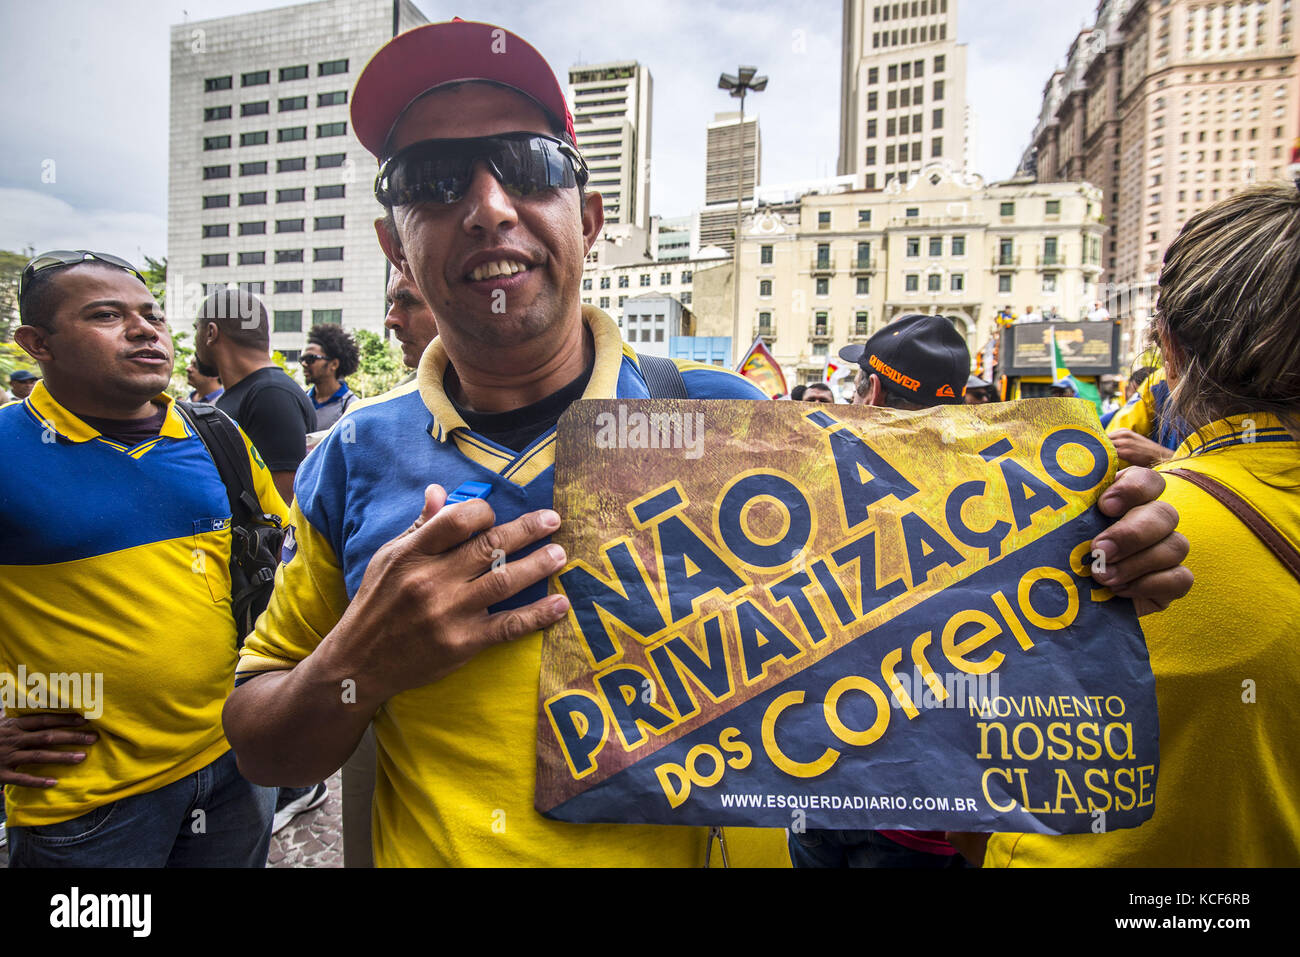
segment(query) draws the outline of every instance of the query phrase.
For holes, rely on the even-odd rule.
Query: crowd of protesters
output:
[[[544,584],[567,560],[550,538],[565,517],[552,510],[553,429],[577,398],[649,398],[646,376],[608,315],[579,301],[583,261],[604,224],[601,195],[590,191],[561,84],[528,43],[491,25],[458,21],[423,26],[392,39],[366,66],[350,99],[354,132],[379,163],[377,239],[392,267],[386,319],[414,376],[388,393],[359,402],[344,381],[358,366],[356,343],[338,326],[313,328],[301,357],[307,393],[271,361],[267,309],[254,295],[232,289],[210,295],[196,313],[190,399],[237,422],[247,507],[287,530],[270,604],[247,635],[232,618],[232,496],[194,421],[206,414],[165,394],[175,356],[167,323],[139,273],[121,258],[78,250],[38,255],[22,273],[18,342],[42,371],[0,414],[0,456],[30,468],[0,472],[0,670],[101,675],[110,694],[100,713],[22,709],[0,720],[0,780],[6,784],[11,866],[262,866],[273,828],[324,800],[324,779],[343,766],[350,865],[700,865],[708,861],[709,828],[562,823],[532,807],[541,631],[569,610]],[[1069,837],[893,831],[727,831],[733,863],[919,867],[1093,863],[1149,865],[1300,864],[1300,751],[1290,710],[1300,688],[1300,457],[1300,331],[1289,310],[1300,296],[1300,194],[1291,186],[1246,190],[1193,218],[1167,252],[1154,324],[1162,369],[1144,375],[1109,425],[1126,468],[1098,503],[1112,523],[1094,539],[1108,560],[1100,584],[1133,601],[1148,640],[1160,714],[1161,760],[1156,816],[1137,829]],[[854,367],[852,403],[904,412],[998,400],[994,384],[972,375],[967,343],[942,316],[906,315],[839,355]],[[749,379],[710,365],[675,363],[685,396],[700,399],[768,399]],[[831,383],[811,383],[799,401],[836,403]],[[466,481],[487,484],[487,497],[448,499]]]

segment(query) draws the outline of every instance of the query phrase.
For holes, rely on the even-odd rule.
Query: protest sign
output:
[[[979,407],[949,406],[918,412],[780,402],[609,400],[576,402],[559,422],[554,500],[569,561],[550,583],[571,602],[571,612],[543,636],[536,807],[561,820],[847,828],[1071,832],[1136,826],[1152,814],[1158,758],[1154,682],[1133,606],[1093,582],[1092,537],[1111,522],[1094,507],[1117,463],[1090,407],[1077,400],[1046,399]]]

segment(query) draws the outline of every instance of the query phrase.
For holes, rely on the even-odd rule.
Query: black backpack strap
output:
[[[677,364],[671,359],[637,353],[638,362],[649,391],[651,398],[673,398],[684,399],[688,397],[683,378]]]
[[[176,405],[181,409],[212,456],[227,492],[232,512],[232,521],[237,524],[247,523],[252,517],[262,515],[263,509],[254,489],[252,473],[244,443],[236,425],[228,416],[212,405],[177,400]]]

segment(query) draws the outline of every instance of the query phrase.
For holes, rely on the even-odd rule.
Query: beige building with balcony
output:
[[[1086,184],[1021,181],[987,185],[978,176],[959,173],[943,162],[928,164],[904,186],[895,181],[884,191],[861,190],[806,196],[795,206],[762,208],[745,222],[741,253],[740,310],[742,339],[761,335],[781,363],[790,385],[822,379],[827,358],[845,344],[862,341],[877,329],[907,312],[937,313],[950,316],[974,353],[992,336],[999,310],[1022,316],[1029,312],[1082,320],[1098,293],[1103,232],[1100,191]]]

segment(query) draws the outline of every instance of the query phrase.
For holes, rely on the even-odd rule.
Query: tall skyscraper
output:
[[[866,189],[882,188],[894,177],[904,182],[917,174],[923,164],[940,158],[959,170],[966,169],[966,46],[957,42],[957,0],[914,0],[885,4],[870,0],[843,0],[839,175],[855,174]]]
[[[1081,31],[1069,48],[1065,68],[1054,73],[1045,86],[1040,116],[1021,167],[1032,168],[1039,181],[1084,180],[1102,188],[1107,231],[1102,259],[1110,281],[1126,284],[1154,282],[1165,248],[1194,213],[1257,181],[1284,179],[1291,145],[1300,133],[1300,85],[1295,50],[1291,0],[1259,0],[1253,3],[1209,3],[1186,0],[1102,0],[1093,26]],[[1120,302],[1122,317],[1137,324],[1126,328],[1129,349],[1136,350],[1144,340],[1140,326],[1147,316],[1131,314]]]
[[[427,22],[410,0],[323,0],[294,6],[172,26],[168,224],[169,295],[183,297],[183,305],[171,304],[172,320],[184,325],[200,294],[235,283],[261,295],[272,315],[271,346],[295,361],[311,324],[330,322],[382,332],[386,262],[374,235],[373,222],[379,212],[371,191],[376,162],[350,133],[349,96],[360,70],[377,49],[395,34]]]
[[[743,202],[751,202],[759,182],[761,166],[761,140],[757,115],[747,114],[742,132],[739,112],[715,113],[715,119],[707,127],[705,206],[700,215],[700,246],[717,246],[730,252],[734,249],[732,239],[735,229],[735,206],[742,182],[738,180],[739,171],[743,170]]]
[[[631,223],[647,230],[650,224],[651,125],[653,81],[648,69],[634,60],[595,65],[572,67],[569,71],[569,92],[578,144],[591,170],[590,189],[601,192],[607,224]]]

